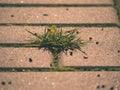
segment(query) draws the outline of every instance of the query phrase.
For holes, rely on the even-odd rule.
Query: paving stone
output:
[[[4,81],[5,85],[1,84],[0,86],[0,90],[79,90],[112,90],[109,88],[114,88],[114,90],[120,90],[120,72],[107,72],[101,71],[103,72],[20,72],[16,73],[4,72],[6,73],[1,72],[0,75],[0,82],[3,83]],[[8,83],[11,82],[11,84]]]
[[[85,24],[90,23],[88,24],[99,23],[114,23],[118,24],[118,18],[116,12],[116,10],[112,7],[75,7],[77,8],[73,7],[68,8],[64,7],[55,8],[53,7],[41,7],[37,8],[33,7],[26,8],[18,7],[14,8],[10,8],[6,7],[7,8],[0,8],[0,13],[1,11],[0,18],[0,23],[34,23],[38,24],[45,23],[65,23],[67,24],[72,23],[77,24],[75,23]]]
[[[89,28],[81,27],[75,27],[81,32],[80,35],[81,39],[88,41],[91,41],[85,46],[81,49],[87,53],[87,55],[85,55],[79,51],[74,51],[73,56],[70,56],[68,51],[68,55],[64,55],[64,53],[61,57],[60,63],[64,66],[120,66],[120,54],[118,52],[120,49],[120,29],[118,28],[113,27],[105,28],[98,28],[93,27]],[[23,27],[13,26],[7,26],[3,27],[0,27],[0,43],[23,43],[30,42],[27,40],[30,40],[30,37],[33,38],[33,36],[26,32],[25,29],[27,29],[35,33],[41,33],[41,35],[44,31],[45,27],[33,27],[27,26]],[[66,27],[62,29],[64,30],[62,31],[66,31],[74,29],[73,27]],[[3,55],[2,52],[1,51],[1,56],[4,58],[2,55]],[[6,56],[7,50],[6,53],[5,52],[4,56]],[[28,52],[30,51],[28,48]],[[2,50],[4,51],[4,49]],[[48,63],[50,63],[49,61]],[[12,35],[14,36],[11,36]]]
[[[30,3],[34,4],[32,3],[39,4],[113,4],[113,1],[111,0],[68,0],[70,1],[66,0],[13,0],[15,1],[11,0],[0,0],[0,3],[8,3],[8,4],[12,3],[16,4],[17,3],[22,3],[20,4],[25,3],[30,4],[28,3],[32,4]]]
[[[50,53],[46,51],[40,50],[39,50],[36,48],[0,48],[0,67],[31,67],[29,68],[34,67],[50,67],[50,63],[52,62],[52,57]]]
[[[0,43],[29,43],[31,39],[29,38],[34,38],[34,36],[33,36],[26,31],[27,30],[31,31],[31,32],[43,34],[45,29],[45,27],[38,26],[40,27],[25,26],[21,27],[17,26],[6,26],[4,27],[0,27]]]

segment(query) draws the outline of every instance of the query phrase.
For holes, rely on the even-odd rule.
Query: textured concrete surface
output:
[[[0,18],[0,23],[69,23],[67,24],[71,23],[75,23],[73,24],[80,23],[86,23],[84,24],[91,23],[118,23],[118,19],[115,9],[112,7],[78,7],[74,8],[76,7],[71,7],[66,9],[65,7],[54,8],[54,7],[49,8],[45,7],[44,8],[42,7],[37,8],[33,7],[25,8],[19,7],[21,8],[0,8],[0,13],[1,11]]]
[[[6,3],[10,4],[11,3],[16,3],[14,4],[18,3],[22,3],[20,4],[25,3],[30,4],[28,3],[32,4],[30,3],[34,4],[32,3],[39,4],[113,4],[113,1],[111,0],[0,0],[0,3]]]
[[[87,46],[82,47],[82,50],[86,52],[88,54],[86,55],[85,55],[79,51],[74,51],[73,56],[70,56],[68,51],[68,55],[64,55],[64,53],[61,57],[61,64],[65,66],[120,66],[120,55],[118,52],[120,49],[120,29],[118,28],[112,27],[114,28],[97,28],[93,27],[91,28],[79,27],[75,27],[81,32],[80,35],[77,37],[81,37],[81,39],[91,42],[86,45]],[[4,27],[0,27],[0,42],[3,43],[24,43],[29,42],[30,38],[34,38],[33,36],[26,31],[24,30],[26,29],[31,31],[35,33],[40,33],[41,35],[44,31],[45,27],[32,27],[25,26],[27,27],[10,26],[6,26]],[[16,57],[14,57],[14,54],[16,54],[20,56],[16,59],[18,59],[18,63],[20,59],[21,61],[21,57],[24,58],[24,54],[20,52],[29,53],[36,59],[35,64],[33,63],[29,64],[29,63],[25,58],[22,62],[27,61],[28,65],[32,65],[38,67],[45,63],[46,66],[49,66],[51,58],[47,60],[47,57],[44,58],[48,61],[47,62],[43,62],[46,60],[42,60],[40,59],[46,55],[46,53],[41,53],[41,51],[33,49],[35,55],[32,54],[31,50],[27,49],[12,49],[6,48],[8,49],[1,48],[0,54],[4,59],[1,60],[3,66],[14,66],[15,61]],[[63,28],[63,31],[73,30],[75,28],[71,27],[67,27],[69,28]],[[11,62],[11,64],[7,64],[3,61],[5,60],[8,63],[10,58],[11,58],[15,59]],[[20,63],[17,65],[21,64],[20,65],[24,66],[24,64]],[[10,52],[14,52],[13,54],[9,54]],[[31,57],[28,55],[27,54],[27,58]],[[40,58],[39,54],[42,54]],[[41,62],[38,64],[37,66],[37,62]],[[13,35],[13,36],[10,35],[14,34]],[[8,54],[9,56],[9,57],[7,56]],[[4,58],[5,57],[7,58]]]
[[[3,27],[4,26],[0,27],[0,43],[29,43],[32,37],[33,38],[35,37],[26,31],[27,30],[28,30],[32,32],[37,33],[43,34],[45,29],[45,27],[37,26],[39,27],[29,26],[25,26],[21,27],[17,26],[7,26]]]
[[[0,48],[0,67],[50,67],[50,63],[52,62],[52,56],[49,52],[41,50],[39,50],[36,48]]]
[[[32,31],[30,32],[36,33],[43,34],[46,27],[42,26],[21,26],[23,27],[19,26],[1,26],[0,29],[0,43],[26,43],[31,42],[28,40],[32,40],[29,38],[34,38],[34,36],[33,36],[26,31],[27,30]],[[69,28],[65,27],[67,28],[62,28],[63,32],[64,31],[72,30],[76,28],[77,29],[81,32],[80,35],[81,38],[87,40],[89,40],[90,37],[92,37],[92,41],[94,41],[94,43],[95,45],[95,42],[100,41],[98,42],[103,42],[103,38],[104,40],[105,38],[104,43],[107,43],[108,45],[112,44],[112,47],[115,43],[112,42],[115,41],[116,41],[116,43],[118,42],[119,43],[120,34],[120,30],[119,28],[111,27],[112,28],[108,27],[109,28],[105,27],[106,28],[99,27],[101,28],[97,27],[99,28],[91,27],[93,28],[89,27],[88,28],[86,27],[67,27]],[[107,40],[106,38],[107,36]],[[90,43],[92,44],[94,44],[92,43]]]
[[[81,72],[0,72],[0,90],[120,90],[120,72],[107,72],[103,71],[99,72],[86,72]],[[110,24],[114,23],[118,24],[118,19],[116,11],[112,6],[108,7],[103,7],[105,6],[99,7],[60,7],[37,7],[31,6],[33,7],[0,7],[0,24],[5,23],[31,23],[35,24],[35,23],[39,24],[44,23],[65,23],[67,24],[72,23],[76,24],[77,23],[85,24],[102,23],[102,24],[106,23],[110,23]],[[81,49],[87,53],[87,56],[78,51],[74,51],[73,56],[67,55],[63,54],[60,61],[61,65],[66,66],[120,66],[120,29],[114,27],[105,28],[101,27],[97,28],[76,27],[81,32],[80,37],[85,40],[90,41],[90,43]],[[31,68],[44,67],[49,67],[52,60],[52,56],[48,51],[39,50],[36,48],[16,48],[0,47],[0,67],[20,67],[18,68],[27,67]],[[33,27],[29,26],[23,27],[24,26],[19,27],[15,26],[0,26],[0,43],[26,43],[32,35],[31,35],[25,31],[26,29],[34,32],[38,32],[43,33],[45,27],[39,27],[35,26]],[[70,5],[75,4],[80,5],[78,4],[84,5],[93,4],[97,5],[104,4],[108,5],[109,4],[113,5],[113,0],[0,0],[0,4],[14,4],[24,5],[53,4],[65,4]],[[64,32],[65,31],[73,29],[73,27],[63,28]]]
[[[0,76],[1,77],[0,80],[1,84],[0,85],[0,90],[120,90],[120,72],[106,72],[102,71],[104,72],[39,72],[35,72],[11,73],[2,73],[1,71]]]

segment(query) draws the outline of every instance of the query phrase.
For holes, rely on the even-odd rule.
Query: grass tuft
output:
[[[87,42],[83,40],[82,41],[79,37],[78,39],[77,36],[79,33],[80,32],[76,29],[71,30],[69,31],[63,32],[62,29],[58,28],[56,25],[52,25],[52,26],[47,28],[44,33],[45,34],[39,35],[41,34],[31,32],[27,30],[27,32],[31,34],[37,38],[33,39],[32,39],[30,44],[31,46],[35,46],[39,48],[39,49],[44,48],[42,49],[47,50],[51,52],[54,58],[53,63],[52,67],[53,66],[58,67],[58,63],[60,56],[61,53],[63,53],[67,54],[67,51],[70,50],[71,50],[72,53],[73,51],[73,50],[77,49],[81,51],[82,53],[86,54],[85,52],[81,50],[81,46],[85,45]]]

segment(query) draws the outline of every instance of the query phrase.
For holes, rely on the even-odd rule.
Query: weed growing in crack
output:
[[[70,50],[72,51],[76,49],[80,50],[82,53],[86,54],[85,52],[81,50],[81,46],[85,45],[87,42],[83,40],[80,39],[82,38],[78,38],[75,36],[79,34],[79,31],[76,29],[71,30],[66,32],[63,32],[63,30],[54,25],[51,25],[53,26],[47,28],[44,33],[44,34],[41,35],[37,33],[34,33],[28,30],[26,31],[36,37],[36,39],[33,39],[29,45],[37,47],[40,49],[43,48],[45,50],[47,50],[51,52],[54,58],[53,61],[53,65],[51,65],[55,67],[53,68],[59,68],[59,64],[58,63],[60,58],[60,54],[63,53],[67,54],[67,51]]]

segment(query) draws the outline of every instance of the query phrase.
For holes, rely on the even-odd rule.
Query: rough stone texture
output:
[[[28,3],[33,4],[33,3],[38,4],[113,4],[113,1],[111,0],[0,0],[0,3],[8,3],[8,4],[12,3],[16,4],[17,3],[22,3],[20,4],[25,3],[30,4]]]
[[[39,72],[35,72],[11,73],[8,72],[4,73],[0,73],[0,81],[1,83],[5,82],[5,85],[0,85],[0,90],[100,90],[120,90],[120,72],[106,72],[102,71],[104,72]],[[11,84],[7,84],[10,83],[11,81]],[[114,89],[111,89],[112,88]]]
[[[120,72],[108,72],[103,71],[99,72],[0,72],[0,90],[120,90]],[[68,23],[66,24],[72,23],[76,24],[77,23],[86,23],[84,24],[91,23],[118,23],[118,20],[115,9],[112,7],[58,7],[60,8],[46,7],[16,7],[12,8],[2,7],[0,9],[0,24],[5,23]],[[73,54],[73,56],[67,55],[69,56],[63,55],[60,61],[63,66],[120,66],[120,29],[116,28],[87,28],[78,28],[81,32],[81,38],[85,40],[91,40],[89,44],[81,49],[89,55],[85,56],[83,53],[76,51]],[[41,67],[49,67],[52,60],[52,56],[49,52],[41,50],[37,50],[36,48],[4,48],[0,47],[0,67],[36,67],[34,68]],[[24,30],[27,29],[34,32],[38,32],[43,33],[44,27],[25,27],[7,26],[5,27],[0,27],[0,43],[25,43],[29,41],[29,37],[33,37]],[[63,4],[100,4],[113,4],[113,0],[0,0],[0,5],[1,3],[10,4]],[[68,28],[63,28],[65,32]],[[73,29],[69,27],[68,29]],[[33,62],[28,62],[31,61]]]
[[[50,64],[52,60],[52,57],[50,53],[46,51],[40,50],[39,50],[36,48],[0,48],[0,67],[50,67]],[[32,59],[32,62],[29,62],[29,59]]]
[[[25,26],[21,27],[17,26],[7,26],[3,27],[0,27],[0,43],[29,43],[31,39],[32,38],[36,38],[25,30],[27,30],[31,31],[31,32],[43,34],[45,29],[45,27],[37,26],[39,27],[29,26]]]
[[[4,26],[0,27],[0,43],[27,43],[31,42],[28,40],[32,40],[29,38],[34,38],[34,36],[33,36],[26,31],[27,30],[32,31],[30,32],[36,33],[43,34],[46,27],[42,26],[35,27],[33,26],[25,26],[21,27],[17,26]],[[62,31],[73,30],[75,28],[79,29],[82,33],[79,35],[84,39],[89,40],[89,37],[92,37],[94,41],[95,42],[99,41],[97,39],[103,38],[106,39],[107,36],[108,38],[106,41],[105,39],[106,44],[107,42],[110,46],[110,42],[109,44],[107,40],[111,41],[112,46],[113,46],[114,42],[113,45],[112,43],[114,40],[112,42],[112,40],[108,39],[110,38],[114,36],[114,38],[117,38],[116,42],[119,42],[120,35],[119,32],[120,32],[119,28],[95,28],[93,27],[94,28],[78,27],[70,27],[66,28],[61,28],[64,30]],[[100,42],[103,41],[102,39],[101,39]],[[105,37],[103,37],[103,33],[104,35]],[[101,30],[103,29],[103,31]],[[99,38],[98,36],[99,34]]]
[[[120,66],[120,55],[118,52],[119,49],[120,51],[120,29],[118,28],[94,28],[96,27],[91,28],[79,27],[74,27],[76,28],[81,32],[79,37],[84,40],[89,41],[89,38],[93,38],[92,39],[86,46],[82,47],[82,50],[86,52],[87,54],[87,56],[82,53],[79,51],[75,51],[72,56],[69,55],[69,51],[67,56],[63,54],[61,57],[60,63],[65,66]],[[27,27],[29,26],[23,27],[11,26],[8,26],[4,27],[0,27],[0,43],[24,43],[29,42],[30,38],[33,38],[33,36],[28,33],[28,32],[24,30],[27,29],[35,33],[40,33],[41,35],[44,31],[45,27]],[[5,63],[4,60],[8,63],[8,59],[11,57],[13,57],[15,60],[14,54],[10,54],[12,55],[8,57],[7,55],[10,51],[11,53],[11,49],[7,51],[6,50],[1,48],[0,55],[1,55],[1,59],[3,58],[2,63],[2,65],[6,65],[6,66],[8,65],[3,63]],[[24,52],[24,50],[14,49],[13,52],[18,50],[18,54],[23,55],[18,57],[19,60],[21,58],[19,57],[23,57],[24,54],[20,52],[29,53],[30,50],[30,53],[32,56],[31,51],[32,50],[26,49],[27,51]],[[41,63],[45,61],[45,60],[40,61],[38,59],[42,58],[39,56],[39,52],[38,50],[34,50],[36,51],[34,52],[36,56],[33,55],[35,59],[36,58],[38,57],[39,58],[34,60],[38,60]],[[73,27],[68,27],[64,28],[63,27],[63,31],[66,31],[74,29]],[[49,60],[48,60],[47,65],[51,64],[50,63]],[[7,61],[4,57],[5,55],[7,59]],[[84,59],[84,57],[89,57],[86,59]],[[38,67],[42,65],[40,64],[39,64]],[[4,54],[2,53],[4,50]],[[16,61],[12,61],[13,63]],[[13,66],[11,65],[9,64],[9,66]],[[97,44],[95,43],[100,42]],[[28,58],[30,57],[28,56],[27,56]],[[45,56],[46,60],[47,60],[47,59]],[[35,65],[38,63],[34,62],[36,63]],[[31,62],[30,66],[32,64]],[[24,66],[24,65],[25,64],[21,65]],[[44,55],[46,54],[41,54]],[[21,62],[20,64],[22,64]],[[12,35],[14,36],[11,36]]]
[[[93,23],[117,23],[118,25],[118,19],[115,9],[112,7],[71,7],[67,9],[65,7],[53,8],[55,7],[48,8],[50,7],[43,7],[45,8],[41,7],[37,8],[33,7],[26,8],[20,7],[21,8],[16,7],[18,8],[0,8],[0,13],[1,11],[0,18],[0,23],[69,23],[67,24],[71,23],[75,23],[73,24],[80,23],[86,23],[84,24],[90,23],[88,24]]]

